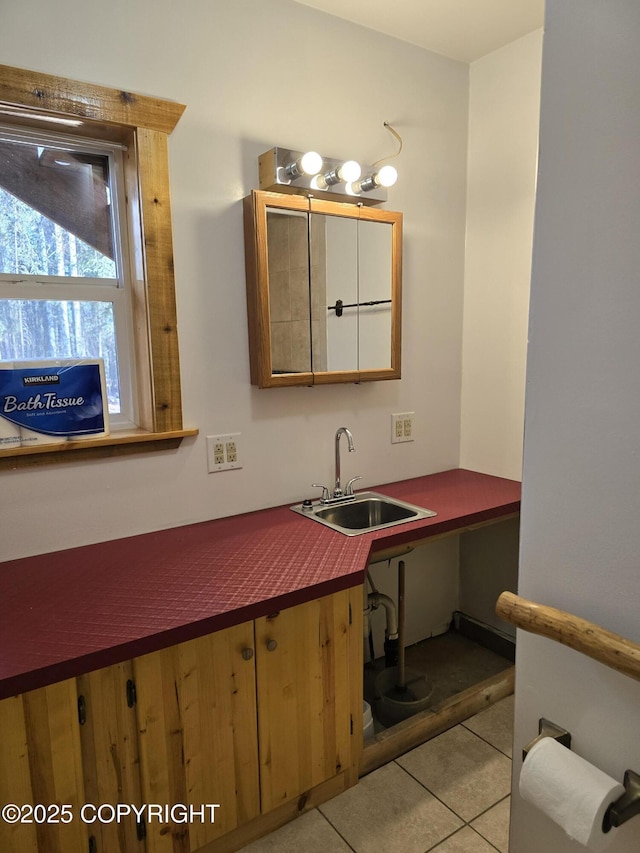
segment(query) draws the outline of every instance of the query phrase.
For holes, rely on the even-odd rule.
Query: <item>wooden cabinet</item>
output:
[[[191,853],[198,850],[236,849],[234,831],[248,840],[291,818],[306,802],[310,793],[339,776],[343,788],[356,782],[362,739],[362,591],[359,586],[265,617],[0,702],[0,803],[71,805],[73,820],[68,823],[0,823],[0,849],[20,853],[63,853],[88,850],[97,853]],[[209,807],[203,819],[173,820],[144,811],[144,826],[131,814],[120,820],[96,820],[93,806],[141,805]],[[86,822],[79,818],[84,803],[90,804]],[[336,790],[321,789],[325,799]]]
[[[347,593],[319,599],[259,620],[255,625],[257,658],[258,718],[262,811],[267,812],[347,769],[352,759],[352,717],[349,694],[350,666],[349,598]]]
[[[219,804],[214,823],[195,821],[188,824],[155,822],[147,827],[147,851],[194,851],[304,794],[334,776],[352,770],[350,782],[356,782],[362,727],[353,725],[353,709],[362,693],[351,690],[353,666],[360,669],[353,679],[361,692],[362,631],[354,623],[354,604],[360,618],[362,593],[342,592],[134,660],[133,665],[136,682],[143,803]]]
[[[131,663],[124,663],[0,701],[0,805],[15,804],[22,807],[23,822],[12,824],[0,820],[0,850],[15,853],[62,853],[92,851],[110,853],[131,853],[144,850],[144,845],[138,840],[135,816],[130,814],[119,821],[110,820],[110,808],[99,819],[97,807],[103,804],[113,808],[118,804],[141,804],[135,709],[126,703],[126,683],[131,677]]]
[[[83,675],[77,679],[77,692],[80,704],[77,720],[79,724],[84,780],[85,802],[94,805],[133,805],[139,809],[144,801],[141,793],[136,713],[133,689],[133,670],[131,662],[125,662]],[[109,820],[110,814],[105,813],[105,821],[92,819],[95,813],[91,809],[88,815],[90,835],[95,839],[95,853],[143,853],[144,847],[135,814],[124,815],[120,821]]]
[[[0,821],[0,850],[16,853],[88,851],[89,836],[88,827],[77,819],[85,799],[78,716],[78,699],[74,678],[0,702],[0,806],[11,804],[21,808],[21,822],[9,823],[8,818]],[[71,812],[59,810],[62,805],[71,806]],[[68,813],[73,815],[71,822],[66,822]]]
[[[154,821],[147,824],[147,851],[193,851],[257,816],[260,812],[256,726],[256,702],[253,623],[246,623],[214,634],[138,658],[133,663],[136,686],[143,802],[156,804],[219,805],[214,811],[215,820],[195,820],[189,823]]]

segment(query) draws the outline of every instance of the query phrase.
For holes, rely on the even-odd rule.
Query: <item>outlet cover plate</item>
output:
[[[228,433],[225,434],[206,437],[207,454],[207,468],[209,473],[214,473],[222,471],[239,469],[243,467],[241,461],[241,454],[239,441],[240,433]]]
[[[406,412],[402,413],[395,413],[391,415],[391,443],[401,443],[413,441],[414,437],[415,412]]]

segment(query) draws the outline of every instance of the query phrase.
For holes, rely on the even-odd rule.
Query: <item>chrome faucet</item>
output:
[[[355,447],[352,434],[348,428],[344,427],[340,427],[336,432],[335,441],[335,482],[333,492],[331,492],[327,486],[313,483],[313,487],[322,489],[322,496],[320,500],[321,505],[355,498],[353,491],[353,483],[363,477],[359,476],[354,477],[348,481],[343,492],[341,484],[340,449],[340,438],[344,434],[347,439],[349,452],[355,452]]]
[[[336,432],[335,441],[335,482],[333,494],[334,498],[343,496],[343,491],[341,487],[340,443],[340,437],[344,434],[347,439],[349,452],[354,452],[355,448],[352,434],[348,428],[344,427],[340,427]]]

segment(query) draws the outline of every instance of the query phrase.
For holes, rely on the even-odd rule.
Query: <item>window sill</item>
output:
[[[185,437],[197,436],[200,431],[196,428],[161,432],[150,432],[142,430],[124,430],[105,437],[68,442],[64,445],[40,445],[36,447],[15,448],[0,450],[0,470],[10,470],[27,467],[71,461],[122,456],[137,453],[176,449]]]

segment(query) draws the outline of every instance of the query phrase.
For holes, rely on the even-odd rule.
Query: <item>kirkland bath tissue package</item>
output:
[[[60,444],[70,440],[109,435],[109,420],[103,359],[49,359],[28,361],[0,362],[0,449],[30,446],[37,444]]]

